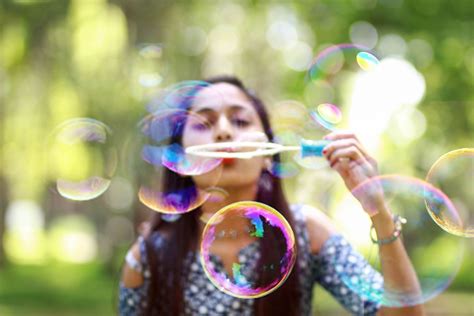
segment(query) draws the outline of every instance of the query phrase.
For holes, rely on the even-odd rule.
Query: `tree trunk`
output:
[[[4,249],[3,244],[4,235],[6,226],[5,216],[7,205],[8,207],[8,197],[7,182],[4,177],[0,173],[0,267],[4,266],[6,263],[6,258]]]

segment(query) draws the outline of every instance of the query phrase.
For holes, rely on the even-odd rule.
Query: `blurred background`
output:
[[[0,315],[116,315],[117,288],[124,254],[136,237],[137,226],[152,213],[137,200],[137,185],[130,167],[130,143],[138,122],[146,112],[145,105],[153,94],[181,80],[198,80],[212,75],[235,74],[260,95],[271,110],[284,100],[293,100],[309,108],[321,100],[306,76],[309,64],[322,49],[340,43],[358,43],[375,50],[387,62],[382,76],[385,85],[374,82],[360,86],[354,78],[342,91],[344,102],[341,106],[349,116],[347,126],[355,130],[379,164],[381,174],[394,173],[424,179],[434,162],[442,155],[455,149],[474,146],[474,2],[470,0],[383,0],[241,1],[0,0]],[[48,142],[55,127],[70,118],[87,117],[103,122],[112,130],[104,146],[116,150],[118,158],[109,189],[97,198],[80,202],[66,199],[54,192],[55,174],[52,170],[51,149]],[[346,200],[342,184],[332,172],[307,170],[284,182],[290,201],[313,204],[331,215],[349,235],[361,213],[339,213]],[[460,267],[448,289],[427,303],[429,313],[435,315],[466,315],[474,313],[473,239],[467,239],[464,255],[459,258]],[[329,295],[318,289],[315,296],[314,311],[316,315],[340,315],[345,313]],[[453,188],[464,188],[464,210],[473,216],[474,174],[467,174],[453,182]],[[425,260],[436,260],[451,253],[441,246]],[[334,94],[329,86],[325,93]]]

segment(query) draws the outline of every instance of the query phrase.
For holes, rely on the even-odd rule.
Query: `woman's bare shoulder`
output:
[[[132,246],[126,256],[131,256],[134,258],[129,258],[129,260],[126,260],[122,271],[122,281],[123,285],[127,288],[134,288],[139,287],[143,284],[144,280],[142,272],[136,267],[132,267],[134,260],[137,264],[141,262],[141,258],[139,245],[137,240]]]
[[[338,233],[335,225],[329,217],[323,212],[317,208],[312,206],[305,205],[301,209],[304,216],[308,233],[309,239],[310,239],[311,253],[316,254],[318,253],[325,242],[331,235]]]

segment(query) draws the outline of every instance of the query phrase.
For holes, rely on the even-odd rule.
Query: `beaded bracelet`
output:
[[[142,273],[143,269],[142,265],[141,264],[133,255],[131,250],[129,250],[125,258],[126,263],[128,264],[131,269],[139,273]]]
[[[373,243],[380,245],[383,245],[391,243],[397,239],[401,234],[403,224],[407,223],[406,219],[399,215],[394,215],[393,217],[393,221],[395,225],[395,228],[391,236],[387,238],[382,239],[378,239],[378,240],[374,238],[373,233],[374,229],[375,229],[373,225],[371,226],[370,237]]]

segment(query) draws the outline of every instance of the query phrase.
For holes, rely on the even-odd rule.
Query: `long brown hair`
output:
[[[197,249],[200,209],[191,212],[184,214],[175,222],[163,221],[160,213],[155,213],[150,220],[150,234],[145,237],[145,246],[148,262],[150,267],[151,281],[147,297],[146,315],[184,315],[184,295],[185,277],[189,271],[185,264],[185,259],[189,251]],[[301,291],[299,281],[298,264],[295,264],[293,271],[283,285],[275,291],[264,297],[255,299],[254,308],[254,315],[299,315],[301,307]],[[276,209],[285,217],[292,227],[294,227],[294,220],[284,195],[280,179],[274,176],[267,171],[262,171],[256,201],[266,204]],[[204,81],[209,84],[222,83],[228,83],[237,87],[249,97],[260,118],[269,141],[274,139],[268,115],[261,100],[245,87],[239,79],[225,76],[212,78]],[[165,187],[171,191],[184,187],[188,187],[193,180],[189,177],[181,177],[168,169],[164,177]],[[271,239],[262,239],[260,261],[272,255],[275,248]],[[159,232],[165,241],[158,247],[154,246],[151,238],[152,232]],[[272,159],[279,163],[280,157],[276,154]],[[181,142],[180,135],[171,141]],[[191,104],[180,105],[189,108]]]

